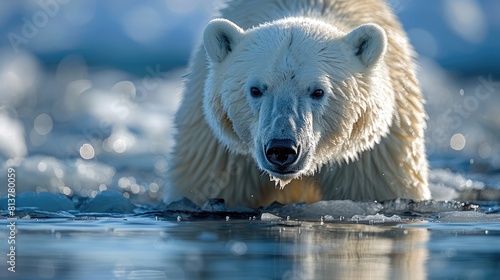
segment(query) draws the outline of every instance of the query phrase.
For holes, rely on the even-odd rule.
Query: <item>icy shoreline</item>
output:
[[[22,220],[39,219],[64,218],[72,219],[82,217],[129,217],[136,216],[175,221],[221,220],[304,221],[377,224],[384,223],[402,223],[418,221],[445,222],[475,222],[479,221],[492,222],[500,222],[500,202],[478,202],[474,203],[453,201],[427,201],[417,202],[399,199],[381,202],[354,202],[349,200],[335,201],[321,201],[313,204],[297,203],[286,205],[275,203],[268,206],[255,209],[240,207],[227,208],[222,199],[212,199],[199,206],[184,197],[168,205],[161,204],[154,206],[134,205],[119,193],[114,191],[103,191],[94,198],[79,200],[75,198],[72,200],[62,194],[44,193],[37,194],[31,192],[20,194],[17,198],[15,217]],[[6,198],[0,198],[0,207],[6,210]],[[14,218],[7,215],[7,211],[2,211],[0,216],[4,218]]]

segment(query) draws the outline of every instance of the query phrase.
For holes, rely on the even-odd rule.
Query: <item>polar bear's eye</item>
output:
[[[324,91],[320,89],[318,89],[314,90],[311,94],[311,97],[315,99],[319,99],[323,97],[324,95]]]
[[[250,90],[251,96],[254,97],[260,97],[262,96],[262,92],[256,87],[252,87]]]

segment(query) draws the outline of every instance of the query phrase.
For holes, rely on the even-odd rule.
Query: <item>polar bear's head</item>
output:
[[[356,159],[361,152],[372,148],[390,129],[394,108],[394,95],[383,59],[387,43],[384,30],[375,24],[362,25],[346,33],[329,24],[317,20],[301,18],[288,18],[268,23],[246,30],[225,19],[217,19],[210,22],[205,29],[203,40],[209,67],[205,87],[203,106],[206,120],[220,141],[232,152],[253,156],[259,167],[283,186],[292,179],[313,174],[322,164],[348,162]]]

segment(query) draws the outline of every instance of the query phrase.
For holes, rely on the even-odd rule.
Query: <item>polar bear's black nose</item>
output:
[[[298,149],[294,141],[286,139],[273,139],[268,142],[265,148],[266,156],[267,160],[274,165],[285,166],[295,162],[298,157]]]

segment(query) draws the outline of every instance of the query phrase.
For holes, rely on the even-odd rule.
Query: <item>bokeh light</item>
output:
[[[48,114],[42,113],[35,118],[33,127],[35,131],[40,135],[46,135],[50,133],[52,131],[53,125],[52,119]]]
[[[86,143],[81,146],[79,150],[80,154],[80,156],[84,159],[88,160],[94,158],[95,154],[95,153],[94,149],[92,145]]]
[[[488,28],[484,12],[477,0],[444,0],[444,13],[446,21],[455,33],[468,42],[479,43],[484,40],[488,30],[486,29]]]
[[[465,137],[462,134],[458,133],[452,136],[450,140],[450,145],[452,149],[459,151],[463,149],[465,147],[466,141]]]

